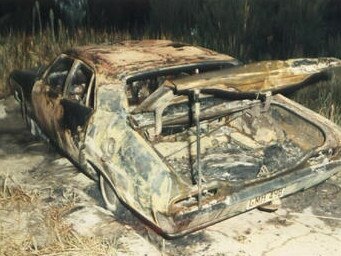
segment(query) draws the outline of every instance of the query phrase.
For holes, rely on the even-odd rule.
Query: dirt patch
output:
[[[314,187],[290,196],[282,200],[284,207],[289,209],[295,213],[302,213],[307,207],[311,207],[313,215],[317,216],[321,216],[321,220],[331,227],[335,228],[341,226],[341,173],[339,173],[328,180]]]

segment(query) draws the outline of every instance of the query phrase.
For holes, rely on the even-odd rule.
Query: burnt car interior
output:
[[[144,77],[143,79],[132,81],[127,85],[127,94],[131,112],[130,121],[133,128],[140,132],[161,157],[168,163],[169,167],[179,174],[186,181],[191,184],[197,184],[199,180],[198,161],[197,152],[200,152],[199,156],[202,172],[201,181],[221,180],[230,182],[230,184],[244,184],[271,177],[297,168],[303,164],[309,159],[314,159],[317,148],[323,145],[325,141],[325,135],[321,129],[298,114],[293,112],[285,106],[271,101],[271,93],[262,98],[236,99],[225,93],[218,94],[200,93],[199,99],[200,109],[200,119],[199,136],[195,120],[195,104],[192,92],[180,93],[168,84],[175,84],[184,77],[193,76],[201,72],[196,69],[158,76]],[[198,140],[200,140],[200,150],[197,151]]]
[[[70,100],[77,101],[82,104],[91,108],[94,108],[94,73],[91,68],[79,60],[74,60],[67,56],[63,55],[57,58],[45,75],[45,82],[48,88],[49,93],[50,97],[62,97]]]

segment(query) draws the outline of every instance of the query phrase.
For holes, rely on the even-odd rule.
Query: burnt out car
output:
[[[282,95],[319,81],[332,78],[334,70],[341,65],[340,60],[334,58],[298,59],[283,61],[266,61],[244,65],[232,57],[199,47],[166,41],[128,41],[106,46],[85,46],[72,49],[60,55],[47,68],[27,71],[14,71],[9,79],[16,98],[21,104],[23,115],[32,133],[46,138],[58,146],[70,160],[100,184],[101,191],[108,208],[115,213],[127,208],[134,212],[158,232],[166,237],[177,237],[202,228],[251,209],[273,203],[283,197],[317,184],[327,179],[341,169],[340,151],[341,141],[341,131],[334,123]]]

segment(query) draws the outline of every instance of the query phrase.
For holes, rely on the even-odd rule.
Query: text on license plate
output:
[[[279,198],[283,195],[284,191],[284,188],[280,188],[256,197],[249,200],[247,205],[247,209],[250,209],[255,207]]]

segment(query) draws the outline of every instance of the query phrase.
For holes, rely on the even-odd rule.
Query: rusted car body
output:
[[[244,65],[232,57],[206,49],[172,42],[156,41],[129,41],[106,46],[88,46],[74,48],[59,56],[44,71],[17,71],[12,73],[10,82],[32,132],[52,140],[72,161],[94,179],[98,177],[103,197],[109,209],[115,212],[123,205],[139,215],[157,231],[167,237],[175,237],[183,235],[322,182],[341,169],[340,151],[341,131],[335,124],[325,118],[281,95],[322,79],[331,79],[334,68],[341,65],[340,60],[332,58],[310,59],[299,59],[284,61],[267,61]]]

